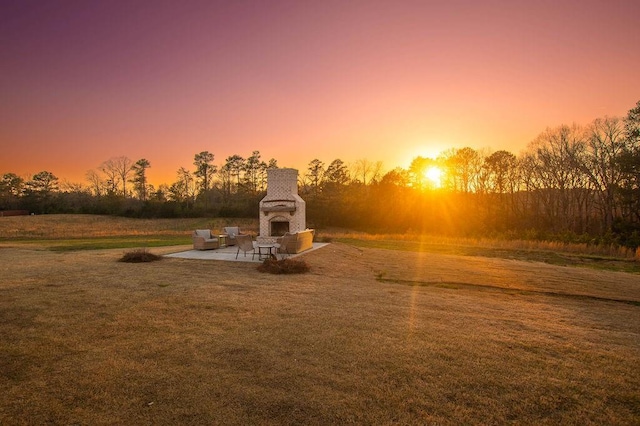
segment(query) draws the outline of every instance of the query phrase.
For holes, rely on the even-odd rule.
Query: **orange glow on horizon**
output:
[[[416,157],[436,159],[449,149],[506,150],[518,155],[543,129],[565,123],[584,125],[601,116],[623,116],[638,102],[640,57],[634,49],[640,34],[640,2],[622,2],[613,7],[603,1],[583,1],[578,16],[572,3],[467,2],[464,8],[449,2],[295,2],[276,0],[269,2],[200,2],[187,8],[179,2],[154,2],[153,14],[143,2],[64,2],[53,8],[45,2],[27,2],[19,7],[2,7],[3,79],[8,82],[0,109],[0,174],[32,175],[46,169],[62,180],[85,183],[85,174],[110,158],[124,155],[134,162],[144,157],[151,163],[148,179],[155,186],[174,183],[178,168],[193,170],[193,155],[206,150],[215,155],[214,163],[219,166],[231,155],[248,156],[257,149],[265,162],[274,157],[280,167],[295,167],[303,174],[314,157],[328,164],[337,158],[349,165],[363,159],[373,162],[384,160],[384,170],[407,169]],[[592,28],[600,26],[617,29],[593,34]]]

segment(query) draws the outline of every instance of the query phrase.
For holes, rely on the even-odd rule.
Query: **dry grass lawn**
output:
[[[117,262],[123,249],[56,252],[30,247],[0,246],[0,425],[64,424],[368,424],[640,424],[640,277],[635,274],[565,267],[513,260],[362,248],[336,243],[302,256],[312,271],[302,275],[259,274],[255,264],[166,258],[159,262],[135,264]],[[169,247],[149,251],[161,254],[189,247]]]

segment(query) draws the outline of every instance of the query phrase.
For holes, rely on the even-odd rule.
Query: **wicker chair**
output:
[[[206,250],[215,249],[219,248],[219,241],[217,237],[213,237],[210,230],[206,229],[207,230],[198,230],[194,231],[193,236],[193,245],[195,250]]]
[[[313,247],[314,230],[308,228],[307,230],[294,233],[293,234],[287,233],[282,237],[277,238],[278,252],[282,254],[296,254],[309,249]]]
[[[245,235],[239,229],[239,227],[225,227],[223,228],[224,234],[228,235],[227,236],[226,243],[227,246],[232,246],[237,244],[236,237],[240,235]]]

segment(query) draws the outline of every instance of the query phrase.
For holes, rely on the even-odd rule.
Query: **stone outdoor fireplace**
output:
[[[297,184],[298,170],[289,168],[267,169],[267,194],[260,202],[259,209],[260,235],[256,238],[259,244],[275,244],[276,238],[287,232],[293,233],[306,230],[306,219],[305,202],[298,194]]]

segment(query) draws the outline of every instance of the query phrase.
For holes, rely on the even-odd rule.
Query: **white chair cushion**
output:
[[[239,234],[239,227],[225,227],[224,229],[226,234],[233,238],[234,237]]]
[[[211,238],[211,234],[210,230],[206,229],[208,230],[196,230],[195,233],[198,236],[207,239]]]

